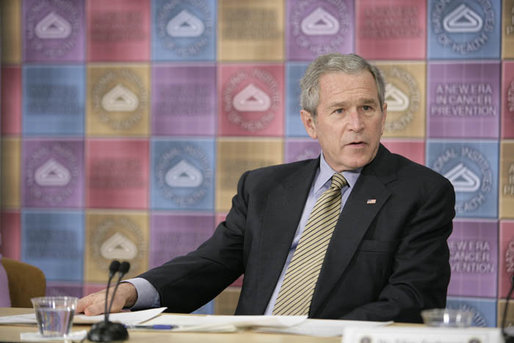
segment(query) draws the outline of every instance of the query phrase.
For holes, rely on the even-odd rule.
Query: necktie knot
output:
[[[332,180],[330,188],[339,190],[347,184],[347,182],[345,178],[342,174],[336,173],[332,176]]]

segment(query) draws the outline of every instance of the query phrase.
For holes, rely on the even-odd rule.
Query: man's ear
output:
[[[385,124],[387,116],[387,104],[385,101],[383,105],[382,116],[383,114],[382,121],[382,127],[381,134],[383,134],[385,126]]]
[[[309,112],[305,110],[300,110],[301,119],[308,134],[311,138],[316,139],[317,139],[317,132],[315,119],[313,115]]]

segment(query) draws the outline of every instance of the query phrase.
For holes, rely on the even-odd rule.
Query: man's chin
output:
[[[370,163],[372,159],[367,156],[364,158],[361,156],[360,156],[353,159],[349,159],[345,164],[345,169],[348,170],[353,170],[361,168]]]

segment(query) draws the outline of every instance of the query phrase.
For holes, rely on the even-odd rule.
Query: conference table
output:
[[[245,330],[232,333],[210,333],[204,332],[200,333],[182,332],[140,331],[131,330],[129,333],[129,338],[128,342],[154,342],[158,343],[162,342],[185,343],[211,342],[216,343],[283,343],[330,343],[341,342],[341,337],[318,337],[298,335],[271,333],[261,333],[250,330]],[[35,324],[30,325],[24,324],[0,324],[0,342],[21,342],[20,337],[20,333],[25,332],[36,332],[37,328]],[[32,313],[34,309],[28,308],[0,308],[0,316],[15,315]],[[89,330],[90,325],[74,325],[72,331]],[[62,340],[53,342],[64,342]]]
[[[352,342],[362,342],[365,337],[369,342],[369,337],[373,336],[375,341],[400,342],[426,342],[427,336],[431,337],[431,341],[472,342],[483,342],[496,343],[504,342],[499,328],[435,328],[420,324],[398,323],[392,323],[384,327],[382,323],[378,323],[381,327],[376,327],[376,322],[361,322],[357,335],[354,326],[359,324],[351,323],[353,330],[344,333],[349,335],[347,339]],[[129,342],[152,342],[195,343],[199,342],[232,343],[335,343],[344,342],[344,337],[338,336],[326,337],[270,332],[261,332],[251,329],[242,329],[234,332],[181,332],[157,330],[129,330]],[[36,324],[0,324],[0,342],[21,342],[20,333],[37,332]],[[334,321],[308,320],[311,328],[309,333],[320,334],[327,325],[338,330],[342,323]],[[0,308],[0,317],[34,313],[32,308]],[[74,324],[71,331],[88,331],[92,325]],[[156,318],[163,321],[176,320],[180,315],[168,318]],[[172,314],[162,313],[158,316],[172,316]],[[384,335],[391,339],[384,341]],[[332,330],[332,335],[338,332]],[[86,339],[80,342],[90,342]],[[60,340],[51,342],[64,342]],[[78,340],[66,342],[79,342]]]

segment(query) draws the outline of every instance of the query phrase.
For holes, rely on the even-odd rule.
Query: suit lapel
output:
[[[371,223],[391,194],[384,184],[395,178],[394,174],[386,172],[387,176],[377,175],[377,171],[381,173],[388,167],[382,163],[389,153],[384,147],[379,153],[374,162],[364,168],[343,209],[327,251],[324,264],[319,277],[318,286],[315,290],[312,302],[310,315],[314,316],[328,297],[332,289],[341,277],[354,255]]]
[[[263,217],[261,242],[261,246],[259,250],[261,253],[260,260],[259,273],[262,277],[259,289],[259,296],[256,297],[257,304],[257,308],[262,308],[262,313],[264,311],[278,280],[292,243],[312,182],[319,164],[319,159],[315,159],[299,170],[295,171],[282,183],[276,187],[274,191],[270,193],[267,199],[266,213]]]

